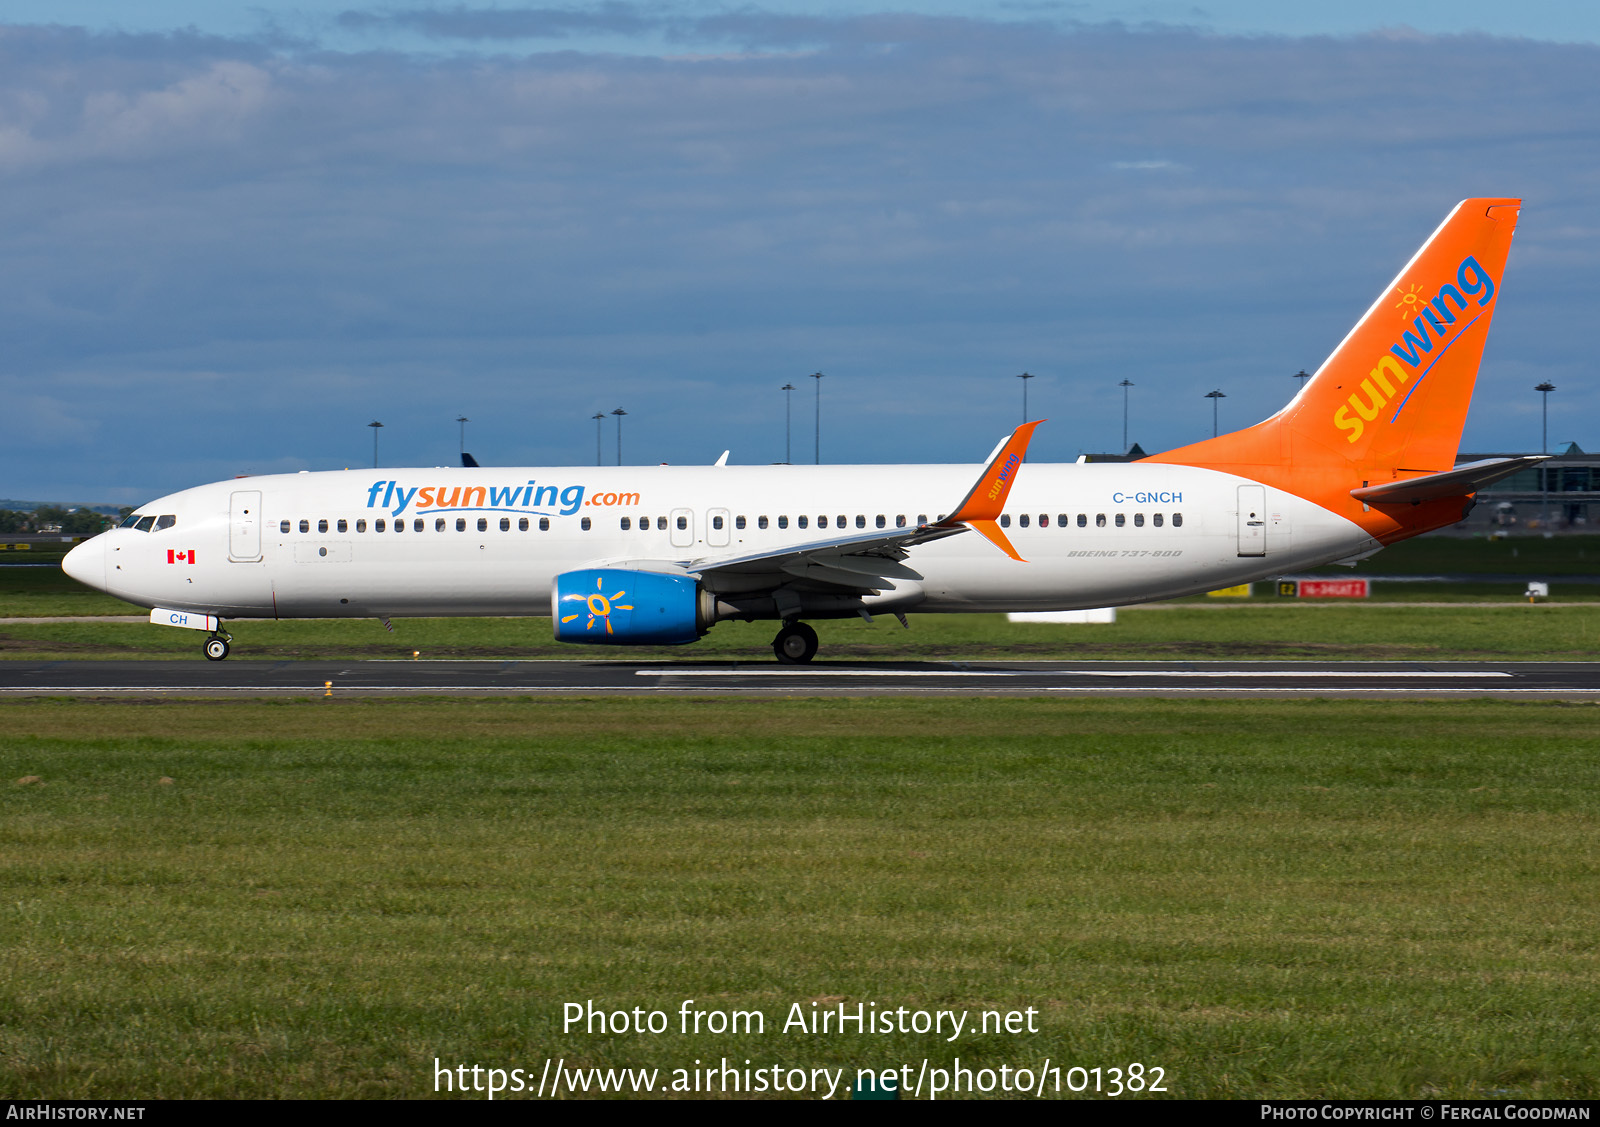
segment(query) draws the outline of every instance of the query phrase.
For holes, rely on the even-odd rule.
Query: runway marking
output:
[[[1308,695],[1354,696],[1358,695],[1429,696],[1456,695],[1578,697],[1600,697],[1600,688],[1562,687],[1336,686],[1149,686],[1098,685],[1094,686],[1022,686],[993,690],[998,695],[1024,695],[1032,693],[1098,695],[1212,695],[1270,696]],[[388,685],[347,686],[337,695],[350,696],[373,693],[512,696],[583,693],[637,695],[655,694],[692,696],[696,693],[735,693],[742,690],[710,686],[695,687],[592,685],[494,687]],[[320,694],[322,686],[218,687],[195,685],[142,686],[69,686],[0,687],[0,695],[84,694],[178,694],[201,695],[252,694]],[[916,691],[921,695],[971,694],[972,690],[930,687]],[[774,688],[768,691],[796,693],[825,691],[817,687]],[[848,694],[853,690],[843,687],[826,692]]]
[[[794,677],[1005,677],[1042,675],[1037,673],[999,670],[989,671],[928,670],[924,671],[900,670],[849,670],[827,669],[806,670],[802,669],[750,668],[752,669],[700,670],[647,669],[634,671],[636,676],[709,677],[758,677],[763,676]]]
[[[1442,671],[1434,672],[1383,670],[1359,671],[1302,671],[1284,670],[1277,671],[1255,670],[1246,671],[1103,670],[1099,671],[1064,672],[1060,675],[1104,677],[1257,678],[1290,678],[1367,679],[1379,677],[1386,678],[1436,679],[1447,678],[1508,678],[1514,675],[1503,671]],[[1036,676],[1041,674],[1031,673],[1023,675]]]
[[[993,671],[803,670],[752,669],[748,670],[636,670],[635,676],[706,677],[775,677],[798,678],[847,677],[1024,677],[1034,678],[1055,677],[1237,679],[1303,678],[1352,679],[1429,679],[1511,678],[1513,674],[1502,671],[1447,671],[1433,672],[1384,670],[1362,671],[1278,671],[1256,670],[1219,671],[1193,670],[1101,670]]]

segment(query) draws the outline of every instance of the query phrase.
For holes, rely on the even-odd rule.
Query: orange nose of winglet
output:
[[[1024,457],[1035,428],[1045,421],[1041,419],[1020,425],[1001,445],[968,494],[952,514],[939,523],[946,526],[966,524],[992,542],[1014,560],[1024,562],[997,523]]]

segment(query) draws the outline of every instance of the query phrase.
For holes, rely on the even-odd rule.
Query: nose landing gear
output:
[[[773,642],[773,651],[778,661],[783,664],[808,664],[816,654],[818,647],[818,637],[815,631],[803,622],[793,622],[785,625],[779,632]]]
[[[211,661],[222,661],[229,655],[230,649],[231,635],[220,631],[209,636],[204,643],[203,650],[205,657]]]

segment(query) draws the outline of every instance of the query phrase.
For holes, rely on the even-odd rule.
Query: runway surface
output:
[[[0,661],[0,697],[59,695],[83,697],[217,697],[486,695],[915,696],[1117,696],[1502,698],[1600,700],[1600,663],[1516,662],[1113,662],[1011,661],[777,664],[773,663],[570,661],[549,660],[278,662],[229,660],[218,664],[198,661],[50,662]]]

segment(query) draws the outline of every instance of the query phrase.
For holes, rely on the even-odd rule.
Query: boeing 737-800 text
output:
[[[816,634],[803,620],[860,615],[1073,609],[1172,598],[1371,553],[1387,544],[1459,521],[1479,489],[1540,459],[1502,458],[1456,467],[1455,458],[1521,201],[1479,198],[1460,203],[1288,405],[1257,426],[1128,464],[1023,464],[1034,421],[1008,435],[983,467],[952,465],[350,470],[240,479],[188,489],[143,506],[118,527],[73,548],[62,565],[74,579],[151,609],[151,622],[206,631],[205,656],[220,661],[230,650],[224,619],[243,618],[550,615],[559,641],[615,645],[692,643],[721,619],[780,621],[774,649],[781,662],[808,662],[816,651]]]

